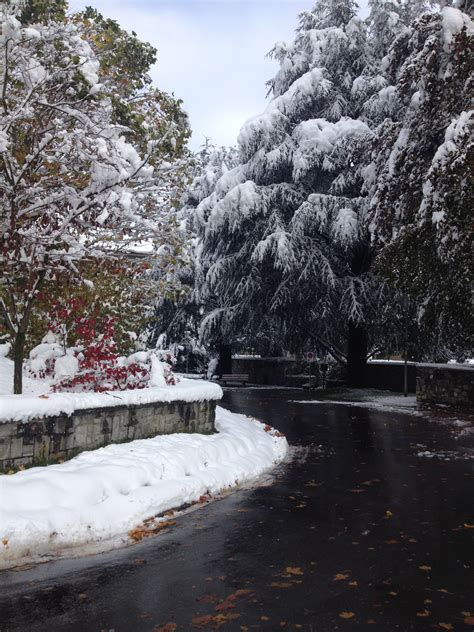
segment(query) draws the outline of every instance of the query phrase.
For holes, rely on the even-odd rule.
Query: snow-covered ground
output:
[[[323,405],[326,404],[338,404],[350,406],[373,408],[382,408],[386,410],[408,412],[416,410],[417,406],[416,395],[409,395],[406,397],[402,394],[392,393],[385,391],[380,391],[373,389],[344,389],[341,393],[341,399],[337,399],[337,393],[335,399],[321,399],[293,400],[294,403],[315,404]],[[317,390],[314,395],[317,396]]]
[[[112,548],[137,539],[135,533],[142,533],[166,520],[161,514],[218,494],[249,482],[267,472],[284,459],[288,449],[286,438],[272,428],[253,419],[218,408],[216,418],[216,434],[207,436],[198,434],[174,434],[109,446],[82,454],[65,463],[29,469],[0,477],[0,568],[51,558],[60,555]],[[94,407],[149,403],[157,401],[191,401],[222,398],[222,390],[217,384],[200,380],[183,379],[176,385],[135,390],[100,393],[51,393],[49,381],[24,378],[24,395],[12,395],[13,363],[0,352],[0,423],[12,420],[19,421]]]
[[[176,434],[108,446],[94,451],[86,452],[63,464],[39,467],[0,477],[1,518],[0,523],[0,568],[35,560],[46,559],[65,553],[71,553],[87,544],[100,543],[104,549],[122,545],[130,540],[129,533],[144,521],[165,511],[198,501],[208,494],[217,494],[247,482],[270,470],[285,458],[288,448],[286,439],[269,427],[253,419],[218,408],[216,424],[218,434],[207,436],[195,434]]]

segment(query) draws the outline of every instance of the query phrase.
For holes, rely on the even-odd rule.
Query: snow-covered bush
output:
[[[178,380],[171,371],[176,360],[170,352],[154,350],[136,352],[128,357],[119,355],[113,338],[114,326],[110,321],[104,332],[98,335],[87,320],[83,319],[82,327],[83,333],[83,342],[74,347],[64,349],[59,343],[53,332],[48,332],[41,344],[34,348],[25,364],[26,373],[31,377],[38,379],[51,379],[53,391],[60,392],[68,391],[79,392],[103,392],[111,390],[130,390],[175,385]]]

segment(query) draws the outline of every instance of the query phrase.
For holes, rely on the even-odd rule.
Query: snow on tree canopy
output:
[[[471,297],[472,263],[472,192],[471,179],[473,147],[472,72],[473,26],[469,16],[458,9],[446,6],[439,12],[428,12],[415,21],[395,42],[385,58],[387,75],[399,106],[375,131],[375,139],[365,152],[374,160],[367,166],[365,187],[371,198],[368,213],[371,223],[378,268],[391,279],[397,287],[414,295],[420,301],[419,322],[439,349],[449,341],[450,349],[465,348],[472,343],[473,330]]]
[[[371,254],[370,236],[366,220],[367,202],[362,191],[363,180],[351,157],[357,147],[373,137],[370,118],[363,116],[363,102],[388,85],[378,68],[372,70],[373,57],[369,49],[367,24],[356,18],[356,4],[349,0],[319,0],[312,11],[302,14],[295,39],[291,44],[277,43],[270,54],[280,63],[280,70],[269,84],[273,98],[264,112],[245,123],[238,138],[241,163],[232,173],[223,174],[209,197],[201,202],[199,209],[204,222],[200,227],[200,267],[206,276],[203,292],[209,306],[203,325],[203,334],[212,340],[231,340],[241,336],[262,336],[265,328],[274,329],[281,340],[307,336],[311,329],[320,341],[334,336],[334,323],[347,332],[348,322],[355,327],[372,317],[385,291],[370,273]]]
[[[8,287],[0,286],[0,311],[12,340],[16,359],[23,355],[25,338],[32,307],[42,287],[64,274],[80,275],[79,264],[85,260],[113,258],[130,244],[147,240],[161,242],[170,236],[165,228],[170,222],[170,194],[180,165],[169,162],[174,156],[169,140],[182,134],[183,118],[170,116],[159,106],[157,91],[146,91],[147,80],[142,78],[140,90],[126,80],[119,83],[110,68],[100,65],[104,58],[97,23],[79,16],[67,17],[59,22],[49,19],[43,23],[23,26],[15,13],[22,11],[19,3],[9,3],[0,9],[0,82],[4,85],[0,126],[0,194],[2,201],[0,244],[0,269],[2,277],[13,280]],[[155,125],[137,129],[137,120],[146,115]],[[21,371],[17,360],[15,374],[21,384]]]

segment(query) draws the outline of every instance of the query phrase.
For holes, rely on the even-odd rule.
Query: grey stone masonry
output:
[[[434,404],[446,404],[459,407],[474,407],[474,368],[466,367],[439,365],[419,364],[417,367],[417,401],[421,403]]]
[[[71,416],[63,415],[31,420],[27,422],[12,422],[0,423],[0,468],[6,470],[13,467],[69,457],[85,450],[90,450],[112,443],[151,437],[162,434],[181,433],[210,433],[215,431],[215,420],[216,400],[208,401],[159,403],[131,406],[107,407],[76,411]]]

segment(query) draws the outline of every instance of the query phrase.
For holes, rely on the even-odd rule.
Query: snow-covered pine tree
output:
[[[453,7],[445,7],[439,12],[425,14],[397,41],[387,57],[387,75],[391,85],[390,93],[400,106],[396,116],[382,124],[377,131],[374,146],[374,164],[366,170],[371,176],[370,194],[372,198],[369,212],[379,268],[394,285],[416,297],[421,305],[420,319],[435,340],[453,350],[469,348],[473,341],[472,302],[472,205],[471,198],[473,149],[472,138],[472,80],[473,26],[468,15]]]
[[[174,271],[177,281],[174,285],[177,290],[170,295],[162,294],[162,299],[155,304],[155,313],[150,331],[150,346],[154,348],[157,344],[172,349],[179,362],[182,360],[183,348],[186,353],[186,363],[191,371],[199,368],[199,361],[204,362],[206,354],[199,339],[199,328],[203,310],[204,309],[200,289],[202,281],[199,265],[199,242],[197,238],[198,227],[208,219],[196,211],[202,201],[213,193],[217,182],[237,164],[237,153],[235,148],[219,147],[206,140],[204,146],[192,156],[187,174],[188,183],[177,209],[177,217],[181,238],[182,248],[176,260]],[[167,268],[164,273],[156,268],[155,278],[159,284],[164,274],[170,274]]]
[[[272,328],[287,337],[287,344],[301,349],[309,339],[328,350],[339,359],[348,358],[350,382],[362,382],[367,353],[367,325],[374,317],[385,290],[370,273],[372,254],[369,235],[365,227],[366,200],[362,199],[356,170],[345,169],[352,161],[345,148],[353,138],[371,136],[370,127],[359,118],[361,102],[353,87],[369,64],[366,25],[355,16],[356,4],[349,0],[322,0],[310,12],[303,14],[293,45],[277,44],[271,53],[280,63],[280,70],[270,84],[273,98],[266,111],[245,124],[238,138],[242,164],[218,181],[214,194],[202,202],[198,210],[207,220],[202,233],[202,264],[207,273],[206,288],[208,303],[213,302],[215,307],[204,319],[203,330],[208,337],[231,341],[241,336],[258,335],[264,328]]]
[[[376,61],[380,60],[387,54],[388,50],[396,38],[406,27],[402,17],[404,7],[401,0],[368,0],[370,12],[368,23],[370,28],[371,44],[371,51]]]
[[[24,346],[32,310],[41,289],[65,274],[79,274],[81,261],[116,257],[129,244],[148,238],[160,243],[172,236],[168,229],[169,197],[164,195],[172,178],[175,140],[182,137],[183,131],[176,119],[160,106],[157,93],[146,94],[147,81],[131,84],[125,93],[123,77],[119,75],[120,89],[114,86],[117,77],[103,60],[110,60],[105,46],[100,56],[93,47],[99,46],[101,29],[85,23],[82,17],[48,16],[45,22],[23,25],[18,18],[31,2],[12,1],[1,5],[0,65],[0,195],[2,199],[2,232],[0,236],[0,312],[13,344],[15,365],[14,390],[21,393]],[[131,123],[128,127],[117,120],[120,110]],[[143,117],[148,111],[150,126],[143,125]]]

